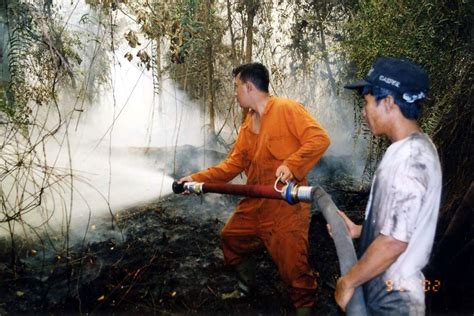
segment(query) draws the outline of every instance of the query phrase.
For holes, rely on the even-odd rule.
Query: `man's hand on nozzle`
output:
[[[186,182],[192,182],[195,180],[189,175],[187,176],[182,177],[176,182],[179,184]],[[185,190],[185,191],[180,194],[187,195],[192,194],[187,190]]]
[[[184,182],[192,182],[195,180],[189,175],[187,176],[182,177],[176,182],[179,184],[180,184]]]
[[[280,181],[286,183],[284,182],[290,181],[294,179],[294,177],[290,169],[285,165],[280,165],[277,169],[275,175],[276,178],[280,177]]]
[[[362,226],[354,223],[352,221],[345,213],[339,210],[338,209],[338,213],[344,221],[347,228],[352,239],[356,239],[360,237],[361,234]],[[327,229],[330,236],[332,237],[332,229],[331,225],[327,224]]]

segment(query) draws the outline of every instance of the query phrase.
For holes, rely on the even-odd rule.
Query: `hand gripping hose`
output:
[[[319,186],[299,186],[289,181],[280,191],[276,187],[277,181],[274,186],[264,185],[241,185],[221,183],[209,183],[187,182],[178,184],[175,180],[172,186],[173,192],[178,194],[186,191],[197,194],[208,193],[219,193],[237,195],[250,197],[276,199],[285,200],[290,204],[294,204],[300,202],[312,202],[312,209],[318,206],[327,222],[332,228],[332,236],[334,241],[339,262],[341,275],[345,275],[357,261],[357,257],[355,251],[351,238],[344,222],[337,212],[338,208],[334,203],[329,195]],[[346,314],[350,316],[362,316],[367,315],[366,307],[363,295],[362,288],[358,287],[355,291],[353,296],[346,308]]]
[[[339,262],[341,275],[345,275],[357,262],[357,258],[353,244],[353,243],[344,221],[338,213],[338,209],[328,194],[319,186],[314,186],[313,203],[312,207],[314,208],[314,203],[317,204],[328,224],[330,224],[332,229],[332,236],[334,241]],[[367,315],[366,307],[362,290],[360,286],[355,289],[354,294],[346,308],[346,314],[352,316]]]

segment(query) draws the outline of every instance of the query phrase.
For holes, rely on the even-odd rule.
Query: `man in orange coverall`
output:
[[[228,182],[244,171],[247,177],[247,184],[273,185],[279,176],[282,182],[293,180],[307,186],[306,175],[318,161],[329,146],[330,141],[327,133],[298,102],[268,95],[269,75],[265,66],[259,63],[242,64],[233,70],[236,97],[241,107],[249,111],[240,129],[236,142],[227,158],[219,164],[206,170],[181,178],[178,183],[193,181],[206,183],[217,182]],[[258,198],[245,198],[240,201],[234,213],[221,232],[221,242],[226,264],[236,267],[239,278],[239,286],[233,293],[223,295],[223,299],[243,297],[249,294],[255,278],[255,264],[250,255],[264,245],[277,265],[281,277],[288,287],[288,292],[299,315],[309,314],[314,302],[316,281],[308,262],[308,231],[310,219],[310,205],[305,203],[290,205],[286,201]]]

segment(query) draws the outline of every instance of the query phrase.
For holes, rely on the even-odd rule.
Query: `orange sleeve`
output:
[[[330,140],[327,133],[306,110],[301,104],[296,105],[298,106],[286,107],[286,115],[288,122],[290,132],[299,140],[301,147],[284,161],[283,164],[287,166],[293,174],[297,181],[301,181],[311,169],[319,160],[330,145]]]
[[[228,182],[234,178],[244,170],[244,161],[242,153],[244,149],[243,133],[242,132],[242,127],[237,139],[237,140],[226,159],[217,165],[191,175],[194,181],[201,182]]]

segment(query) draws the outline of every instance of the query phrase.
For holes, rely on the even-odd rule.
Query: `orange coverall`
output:
[[[247,184],[273,185],[276,179],[275,174],[277,168],[282,164],[288,167],[297,181],[303,185],[307,184],[305,176],[321,157],[328,147],[330,142],[327,134],[305,109],[302,105],[292,100],[275,97],[271,97],[261,118],[260,133],[256,134],[251,131],[252,115],[248,115],[242,125],[236,142],[228,156],[223,162],[206,170],[191,175],[195,182],[228,182],[243,171],[247,177]],[[316,281],[308,262],[308,231],[310,219],[310,205],[306,203],[291,205],[285,201],[257,198],[244,198],[239,202],[235,211],[221,232],[221,241],[226,264],[234,266],[239,264],[249,255],[264,245],[278,267],[279,273],[283,280],[288,286],[288,292],[295,307],[311,307],[314,303],[314,294],[316,287]]]

